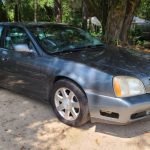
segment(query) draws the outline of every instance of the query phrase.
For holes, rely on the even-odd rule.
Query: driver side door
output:
[[[4,86],[9,89],[14,90],[21,93],[36,97],[42,96],[44,98],[45,93],[44,78],[42,74],[41,73],[41,69],[40,64],[39,62],[40,58],[32,41],[29,37],[25,30],[21,27],[13,26],[14,27],[9,27],[7,30],[6,36],[5,37],[4,48],[2,52],[4,55],[3,57],[8,58],[2,63],[3,65],[3,70],[5,73],[5,79]]]

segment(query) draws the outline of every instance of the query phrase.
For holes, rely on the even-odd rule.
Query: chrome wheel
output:
[[[56,91],[54,99],[56,108],[59,114],[65,119],[69,121],[72,121],[77,119],[80,113],[80,106],[79,101],[74,93],[74,92],[69,89],[62,87],[64,88],[61,88]]]

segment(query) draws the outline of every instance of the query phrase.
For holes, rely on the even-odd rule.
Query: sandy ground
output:
[[[30,99],[26,97],[20,95],[14,94],[8,91],[0,89],[0,150],[150,150],[150,120],[140,122],[128,125],[129,126],[120,126],[101,124],[93,124],[89,123],[79,128],[73,128],[63,124],[64,123],[59,122],[53,112],[51,107],[37,100]]]

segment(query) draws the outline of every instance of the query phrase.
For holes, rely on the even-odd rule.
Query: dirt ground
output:
[[[150,120],[139,122],[125,126],[120,126],[101,124],[93,124],[89,123],[79,128],[73,128],[63,124],[64,123],[59,122],[53,112],[51,107],[46,104],[34,99],[30,99],[26,97],[16,94],[14,94],[8,91],[0,89],[0,150],[150,150]]]

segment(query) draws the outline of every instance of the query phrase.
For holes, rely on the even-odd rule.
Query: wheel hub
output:
[[[64,119],[69,120],[73,120],[77,119],[77,118],[79,115],[80,111],[80,107],[79,102],[76,96],[73,91],[69,90],[71,89],[63,88],[61,88],[57,90],[55,94],[55,102],[56,108],[58,112]]]
[[[72,106],[70,102],[68,101],[70,100],[64,100],[64,108],[68,110],[71,110]]]

